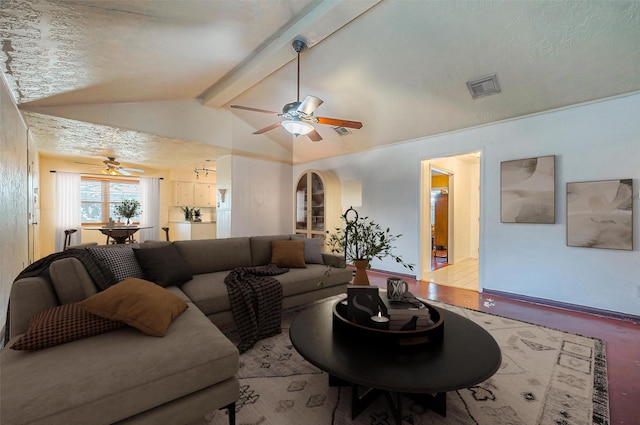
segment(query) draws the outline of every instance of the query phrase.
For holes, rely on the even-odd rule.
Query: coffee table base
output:
[[[383,393],[386,397],[397,425],[401,425],[402,421],[402,396],[404,395],[420,405],[425,409],[429,409],[446,418],[446,393],[438,393],[434,395],[428,394],[404,393],[400,393],[365,387],[355,384],[349,382],[333,376],[329,374],[329,386],[351,386],[352,390],[351,399],[352,421]]]

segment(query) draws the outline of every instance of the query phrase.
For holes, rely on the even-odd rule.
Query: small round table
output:
[[[329,385],[352,385],[352,415],[353,419],[381,394],[386,393],[398,424],[402,422],[401,395],[407,396],[442,415],[446,416],[446,392],[473,386],[491,377],[501,366],[501,351],[494,338],[484,329],[468,319],[444,309],[440,309],[444,317],[444,335],[442,341],[406,348],[381,344],[371,340],[365,341],[356,340],[333,328],[333,307],[336,300],[329,300],[310,307],[300,313],[293,321],[290,328],[290,337],[294,347],[309,362],[329,374]],[[362,397],[359,393],[362,387],[367,389]]]

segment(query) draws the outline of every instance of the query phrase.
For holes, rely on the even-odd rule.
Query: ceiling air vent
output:
[[[497,80],[496,74],[492,74],[466,83],[471,94],[474,99],[485,96],[498,93],[501,91]]]
[[[352,133],[345,127],[333,127],[334,130],[341,136],[345,136]]]

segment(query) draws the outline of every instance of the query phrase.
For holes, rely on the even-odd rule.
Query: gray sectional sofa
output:
[[[15,350],[11,348],[27,330],[31,317],[46,310],[71,303],[81,303],[101,292],[81,261],[73,257],[54,260],[45,272],[16,280],[12,286],[8,326],[9,342],[0,352],[1,373],[0,378],[0,422],[5,425],[22,424],[170,424],[189,423],[218,408],[228,408],[230,424],[235,422],[235,403],[239,394],[238,380],[239,352],[217,327],[235,322],[224,279],[233,268],[267,265],[272,259],[271,240],[290,240],[291,234],[209,240],[142,243],[139,247],[144,253],[140,269],[145,269],[155,282],[189,306],[173,320],[163,337],[149,336],[130,326],[38,350]],[[329,296],[344,293],[351,278],[351,271],[343,268],[340,257],[306,251],[317,244],[305,244],[305,261],[308,254],[315,258],[313,262],[274,277],[282,284],[284,308],[300,305]],[[165,256],[159,267],[149,268],[148,260],[157,252],[165,251],[171,244],[180,256],[169,260]],[[130,255],[131,246],[89,247],[104,250]],[[136,271],[126,267],[114,273],[120,278]],[[158,280],[158,274],[168,270],[171,278]],[[327,276],[328,266],[334,266]]]

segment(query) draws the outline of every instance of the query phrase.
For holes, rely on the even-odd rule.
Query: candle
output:
[[[385,316],[383,316],[380,312],[376,315],[372,316],[371,315],[372,327],[378,329],[387,330],[389,327],[389,318]]]

